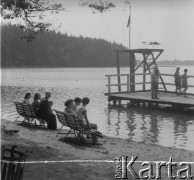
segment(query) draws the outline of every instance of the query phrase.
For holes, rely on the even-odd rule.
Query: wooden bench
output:
[[[69,137],[67,136],[71,134],[72,134],[76,137],[74,138],[79,138],[80,140],[85,141],[84,134],[86,135],[90,135],[92,140],[92,143],[95,144],[95,138],[94,140],[93,135],[97,136],[101,138],[103,137],[102,133],[93,129],[89,129],[85,130],[82,126],[80,126],[75,115],[68,114],[57,110],[53,110],[56,112],[57,117],[59,121],[62,125],[57,134],[56,137],[60,134],[66,135],[65,138]],[[65,126],[70,128],[68,132],[62,132],[62,128]]]
[[[21,125],[34,126],[47,128],[45,126],[46,121],[36,116],[34,109],[34,107],[30,104],[24,104],[20,102],[14,102],[14,103],[16,107],[17,113],[20,115],[16,118],[15,123],[20,122],[21,122]],[[21,115],[24,119],[22,121],[18,121],[18,119]]]

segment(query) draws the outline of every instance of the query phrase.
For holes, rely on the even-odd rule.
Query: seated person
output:
[[[53,102],[52,101],[48,101],[49,103],[50,109],[53,105]],[[52,112],[52,109],[51,110]]]
[[[36,93],[34,96],[34,100],[32,104],[32,105],[34,108],[35,113],[37,113],[38,109],[39,109],[41,96],[39,93]]]
[[[93,129],[97,130],[97,125],[93,123],[90,123],[87,116],[87,111],[86,106],[89,104],[90,100],[88,97],[84,97],[82,100],[82,104],[80,105],[76,108],[76,112],[80,125],[86,129]],[[95,134],[93,138],[96,140],[94,141],[97,141],[97,138]]]
[[[54,104],[50,101],[48,101],[51,96],[51,93],[50,92],[46,92],[45,97],[40,103],[40,106],[37,112],[37,116],[47,121],[48,125],[48,129],[57,129],[56,118],[55,114],[53,114],[53,112],[51,108],[51,106]]]
[[[81,98],[77,97],[74,99],[75,104],[75,108],[80,105],[82,101]]]
[[[30,101],[29,101],[31,97],[31,93],[26,93],[23,101],[21,102],[24,104],[30,104]]]
[[[70,99],[66,100],[64,104],[66,107],[64,111],[66,113],[76,115],[75,110],[75,105],[73,99]]]

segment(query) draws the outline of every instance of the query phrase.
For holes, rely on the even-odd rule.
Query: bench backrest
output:
[[[36,113],[35,115],[34,107],[30,104],[24,104],[20,102],[14,102],[15,106],[16,104],[16,109],[18,113],[19,114],[26,117],[31,118],[36,118]]]
[[[58,119],[60,123],[64,126],[68,126],[64,112],[58,111],[59,110],[54,110],[56,113]]]
[[[54,110],[56,113],[58,119],[60,123],[64,126],[70,127],[70,128],[75,130],[82,129],[82,128],[78,123],[76,118],[75,115],[70,114],[56,110]]]
[[[16,109],[19,115],[23,116],[24,114],[24,110],[22,106],[22,103],[18,102],[14,102],[15,106],[16,104]]]
[[[66,113],[65,116],[67,123],[69,127],[75,130],[82,129],[81,125],[80,127],[77,120],[75,116],[76,115],[71,115]]]
[[[27,117],[36,118],[36,113],[35,115],[34,107],[30,104],[22,104],[22,106],[24,110],[24,112]]]

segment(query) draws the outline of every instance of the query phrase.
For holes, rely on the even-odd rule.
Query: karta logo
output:
[[[135,179],[161,179],[162,177],[161,169],[164,165],[166,167],[169,180],[170,179],[177,179],[175,178],[184,179],[193,179],[193,176],[191,172],[191,164],[187,162],[173,162],[171,156],[168,162],[162,161],[155,162],[143,161],[137,161],[138,157],[137,155],[134,159],[133,155],[130,161],[127,160],[129,156],[118,156],[115,158],[116,168],[115,179],[128,179],[128,174],[132,175]],[[140,163],[141,167],[138,171],[134,167],[136,163]]]

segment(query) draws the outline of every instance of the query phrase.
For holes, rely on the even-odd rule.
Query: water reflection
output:
[[[173,112],[157,110],[153,110],[141,108],[142,109],[134,108],[128,108],[124,105],[119,107],[118,106],[108,105],[107,107],[107,99],[104,95],[104,89],[93,87],[89,88],[81,87],[80,88],[70,87],[56,86],[46,87],[30,85],[28,86],[1,86],[2,97],[2,118],[8,119],[14,121],[17,115],[13,101],[22,101],[23,98],[26,92],[31,92],[33,95],[37,92],[43,96],[46,90],[52,92],[52,100],[54,103],[54,109],[62,110],[63,112],[64,106],[64,101],[69,98],[73,98],[77,96],[83,97],[88,95],[91,99],[91,103],[87,107],[90,120],[94,123],[98,124],[99,130],[104,134],[108,136],[130,139],[136,141],[173,147],[194,150],[194,145],[193,141],[194,133],[194,117],[193,115],[177,113]],[[57,125],[60,127],[60,124]]]
[[[120,107],[112,105],[108,105],[108,107],[104,109],[107,113],[107,123],[108,127],[107,130],[114,134],[113,135],[117,137],[128,138],[137,141],[154,144],[158,144],[171,147],[185,148],[187,149],[194,150],[194,143],[190,143],[194,140],[192,136],[194,133],[194,118],[192,114],[190,115],[182,114],[180,113],[174,114],[174,112],[167,112],[159,110],[142,109],[134,108],[128,108],[124,106],[120,106]],[[115,132],[112,132],[112,128],[115,128]],[[115,126],[113,127],[113,121]],[[117,120],[114,119],[117,118]]]
[[[187,134],[186,136],[188,129],[188,124],[190,124],[189,122],[181,120],[178,120],[174,121],[174,132],[175,136],[174,141],[174,145],[177,145],[178,144],[183,147],[185,146],[185,143],[186,145],[188,141]]]

